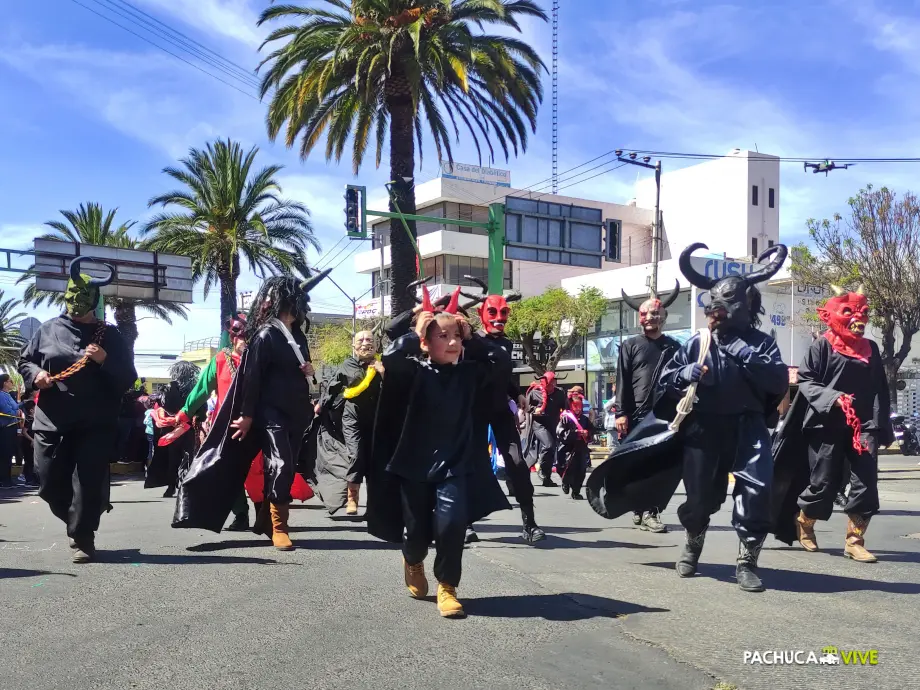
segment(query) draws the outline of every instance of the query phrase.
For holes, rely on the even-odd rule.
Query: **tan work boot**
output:
[[[350,483],[347,484],[347,494],[346,515],[357,515],[358,511],[358,507],[360,484]]]
[[[411,597],[417,599],[422,599],[428,595],[429,588],[429,584],[425,575],[424,562],[413,565],[409,565],[404,558],[404,578]]]
[[[864,547],[864,541],[863,536],[869,524],[869,518],[864,517],[852,514],[848,514],[849,519],[847,529],[846,541],[844,553],[845,556],[859,562],[869,563],[873,563],[877,561],[876,557]]]
[[[798,535],[798,540],[804,549],[810,552],[815,552],[819,550],[814,529],[816,519],[808,518],[801,509],[796,519],[796,523]]]
[[[441,616],[451,618],[464,618],[466,614],[456,596],[456,588],[439,582],[437,598],[438,608]]]
[[[288,535],[289,504],[277,504],[271,503],[270,507],[272,527],[272,542],[275,548],[279,550],[288,551],[293,550],[294,546]]]

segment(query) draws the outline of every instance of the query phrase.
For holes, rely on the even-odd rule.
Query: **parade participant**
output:
[[[510,495],[515,497],[521,509],[523,524],[522,539],[531,545],[545,538],[545,533],[536,523],[533,498],[534,490],[530,475],[530,469],[524,457],[516,415],[511,406],[511,402],[519,408],[526,404],[524,396],[514,379],[513,371],[509,371],[506,380],[493,380],[492,404],[483,409],[482,427],[491,427],[498,449],[504,461],[505,473]],[[475,300],[463,306],[468,309],[478,304],[478,314],[482,327],[473,337],[488,338],[491,343],[500,347],[511,358],[514,344],[504,333],[511,310],[510,303],[521,299],[520,293],[513,293],[506,298],[502,295],[489,295],[487,283],[473,276],[463,276],[481,286],[482,294],[478,296],[462,294]],[[467,542],[479,540],[471,526],[467,533]]]
[[[215,412],[224,401],[238,369],[242,355],[246,348],[246,318],[244,314],[238,314],[236,318],[231,317],[225,325],[225,329],[230,339],[230,347],[222,349],[217,355],[210,360],[187,397],[182,408],[174,418],[174,425],[191,424],[191,420],[207,404],[211,395],[216,393]],[[248,506],[245,490],[241,489],[233,508],[234,520],[225,528],[229,531],[245,531],[249,529]],[[253,460],[253,464],[262,463],[261,453]]]
[[[424,599],[429,590],[423,562],[433,538],[436,546],[434,574],[439,582],[437,600],[440,614],[445,617],[461,617],[465,613],[455,594],[461,578],[465,526],[498,509],[511,508],[491,470],[485,435],[479,438],[474,420],[478,406],[489,404],[491,378],[507,375],[512,363],[504,351],[485,338],[473,338],[467,320],[458,314],[459,289],[441,313],[435,314],[426,288],[414,332],[401,337],[390,345],[382,359],[384,370],[368,485],[367,529],[374,536],[403,546],[405,581],[411,596]]]
[[[303,328],[308,324],[309,290],[328,274],[328,270],[302,282],[286,275],[267,279],[257,294],[247,320],[247,347],[227,395],[230,404],[220,405],[213,427],[181,484],[173,527],[201,527],[219,532],[229,514],[257,454],[261,451],[264,458],[264,498],[252,531],[270,535],[274,546],[281,551],[294,549],[288,533],[288,518],[297,461],[304,434],[313,416],[309,380],[315,376]]]
[[[168,372],[170,381],[162,393],[152,416],[154,427],[153,455],[147,467],[144,488],[166,487],[163,498],[174,498],[178,483],[180,469],[187,466],[195,452],[196,443],[195,434],[190,431],[190,420],[177,430],[174,416],[179,413],[189,394],[195,386],[201,372],[198,366],[186,361],[178,361],[169,367]]]
[[[668,315],[667,309],[678,297],[680,290],[679,282],[675,281],[675,288],[663,302],[656,294],[641,302],[628,296],[621,290],[624,303],[637,312],[642,333],[626,340],[620,345],[616,376],[616,432],[621,440],[644,419],[651,409],[654,398],[654,391],[662,368],[681,343],[661,332]],[[668,530],[659,518],[662,506],[648,505],[645,510],[636,511],[633,516],[633,524],[644,530],[662,534]]]
[[[539,463],[543,487],[559,487],[552,479],[552,473],[557,460],[557,446],[556,431],[561,413],[567,406],[565,393],[556,387],[556,373],[547,372],[528,388],[525,399],[530,412],[527,428],[525,432],[527,460],[528,467]]]
[[[80,263],[86,259],[81,257],[70,262],[69,279],[64,297],[67,313],[44,322],[22,351],[18,365],[27,391],[40,390],[33,425],[35,462],[41,483],[39,496],[49,504],[53,514],[66,523],[75,563],[85,563],[95,558],[95,536],[103,512],[109,510],[109,464],[114,458],[118,431],[117,420],[122,395],[137,378],[130,351],[116,327],[105,324],[100,289],[114,278],[114,268],[107,264],[109,277],[102,281],[79,272]]]
[[[331,515],[346,506],[346,515],[357,515],[360,488],[373,434],[382,366],[376,359],[376,346],[373,331],[361,331],[355,334],[353,341],[353,354],[342,363],[328,382],[317,409],[315,467],[317,492]]]
[[[590,461],[590,453],[589,442],[595,428],[583,411],[584,396],[577,392],[570,392],[567,398],[568,406],[561,414],[557,434],[562,463],[562,490],[567,494],[571,491],[571,499],[584,500],[581,491]]]
[[[13,383],[9,374],[4,373],[0,375],[0,488],[12,488],[11,469],[14,455],[18,455],[18,432],[21,422],[19,406],[11,394],[13,390]]]
[[[890,420],[890,397],[887,379],[877,344],[864,336],[869,317],[869,303],[861,287],[854,293],[832,286],[836,295],[818,309],[818,317],[829,327],[823,336],[814,340],[797,372],[799,391],[774,444],[775,464],[775,504],[779,506],[775,533],[778,539],[792,544],[794,519],[797,540],[810,553],[819,549],[814,529],[816,521],[829,519],[845,471],[851,487],[843,506],[848,518],[844,556],[860,562],[876,562],[876,557],[864,547],[864,535],[871,517],[879,511],[878,476],[878,447],[894,441]]]
[[[768,279],[780,269],[788,253],[785,245],[776,245],[760,255],[759,262],[775,254],[770,262],[746,275],[712,279],[697,272],[690,261],[693,251],[708,247],[696,242],[680,253],[679,268],[690,283],[707,291],[704,308],[712,335],[712,345],[700,364],[701,344],[699,333],[678,349],[662,371],[661,382],[666,391],[679,398],[691,384],[698,383],[693,414],[683,427],[683,479],[687,499],[678,509],[678,516],[686,531],[686,544],[675,567],[681,577],[691,577],[696,571],[711,516],[725,500],[729,471],[735,475],[732,525],[740,538],[736,572],[738,586],[744,591],[764,591],[757,570],[759,554],[771,524],[770,501],[772,466],[767,416],[775,412],[788,387],[788,371],[774,339],[758,329],[762,298],[755,285]]]

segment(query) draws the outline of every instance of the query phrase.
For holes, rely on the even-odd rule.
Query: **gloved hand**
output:
[[[708,371],[708,367],[706,365],[702,365],[698,363],[694,363],[684,367],[681,373],[681,377],[688,383],[699,383],[704,374]]]

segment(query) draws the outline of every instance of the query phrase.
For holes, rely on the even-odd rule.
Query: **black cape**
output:
[[[402,543],[404,526],[400,489],[402,478],[387,470],[404,432],[412,433],[412,428],[406,418],[413,392],[412,387],[385,375],[381,387],[374,429],[372,449],[366,475],[368,494],[366,516],[368,532],[378,538],[391,543]],[[473,523],[496,511],[511,508],[492,470],[487,438],[484,434],[482,439],[476,439],[482,450],[470,457],[467,496],[467,521]],[[484,413],[486,408],[480,408],[476,413]],[[510,357],[506,365],[510,368]]]
[[[240,416],[243,386],[245,382],[245,361],[249,353],[248,349],[245,353],[224,402],[220,407],[208,434],[183,477],[179,487],[172,527],[177,528],[197,528],[220,532],[241,492],[252,462],[261,449],[258,434],[250,433],[242,440],[231,439],[234,431],[230,426],[231,421]]]
[[[175,430],[171,427],[158,427],[154,423],[153,444],[153,453],[146,470],[144,488],[156,488],[175,484],[180,469],[187,469],[195,450],[195,429],[191,428],[171,444],[164,446],[159,446],[159,439]],[[185,400],[176,381],[171,380],[163,396],[163,407],[167,414],[174,415],[181,410]]]

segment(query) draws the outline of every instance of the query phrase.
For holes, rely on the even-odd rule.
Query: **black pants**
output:
[[[553,469],[557,461],[557,443],[554,431],[543,425],[537,422],[532,422],[532,430],[533,436],[538,443],[537,460],[540,466],[540,474],[543,479],[551,479]]]
[[[291,419],[283,413],[272,408],[266,408],[262,413],[259,426],[254,431],[259,434],[261,448],[264,460],[264,500],[277,505],[284,505],[291,502],[291,490],[296,470],[296,466],[304,436],[310,417],[302,419]]]
[[[527,464],[522,451],[520,438],[515,417],[509,408],[502,413],[494,416],[492,420],[492,430],[499,450],[504,460],[507,480],[518,502],[523,507],[533,505],[534,488],[530,476],[530,469]]]
[[[17,426],[0,426],[0,484],[11,484],[11,471],[13,458],[18,452],[16,447],[18,443],[17,430]]]
[[[109,464],[117,439],[117,427],[113,425],[108,427],[91,427],[64,432],[33,430],[35,460],[41,483],[39,494],[51,507],[52,513],[67,524],[67,535],[73,538],[90,537],[98,529],[102,513],[109,509]]]
[[[809,463],[811,470],[810,484],[799,497],[798,505],[807,517],[822,520],[829,519],[833,511],[833,502],[846,478],[844,473],[848,462],[850,487],[845,512],[867,517],[874,515],[879,510],[877,440],[876,434],[869,432],[862,434],[862,441],[870,448],[868,452],[859,453],[852,447],[852,431],[848,427],[816,429],[807,433]]]
[[[23,476],[27,482],[34,483],[37,479],[34,462],[34,455],[33,444],[23,436],[20,439],[20,452],[23,459]]]
[[[758,543],[765,537],[771,527],[771,510],[770,501],[773,467],[771,451],[771,439],[762,413],[727,416],[695,416],[687,421],[683,458],[683,478],[687,499],[678,509],[678,516],[685,529],[692,534],[698,534],[708,527],[711,515],[718,511],[726,496],[729,471],[734,475],[732,524],[741,540],[749,544]]]
[[[433,571],[438,582],[456,587],[460,582],[462,571],[462,558],[467,520],[466,476],[459,476],[437,483],[419,482],[402,479],[401,484],[401,500],[404,525],[406,529],[403,542],[403,554],[407,564],[414,565],[425,560],[432,538],[435,542],[436,552]]]
[[[589,451],[587,446],[581,448],[575,447],[571,452],[565,453],[560,453],[560,457],[564,458],[566,463],[562,473],[562,482],[563,486],[569,487],[573,493],[580,493],[586,476],[589,459]]]

